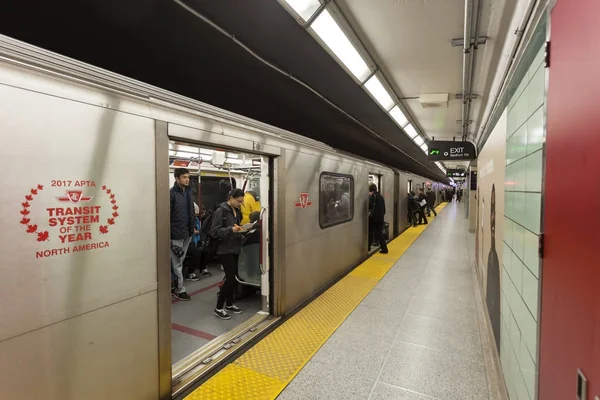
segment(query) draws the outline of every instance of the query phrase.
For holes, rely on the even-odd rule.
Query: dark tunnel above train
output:
[[[38,0],[27,2],[9,0],[0,5],[0,33],[55,52],[305,136],[325,143],[335,148],[439,181],[447,181],[446,177],[374,101],[278,2],[254,0],[243,1],[227,0],[215,2],[189,0],[182,4],[172,1],[69,0],[51,3]],[[233,40],[193,13],[194,10],[213,21],[270,63],[308,84],[340,109],[334,107],[309,89],[254,57]]]

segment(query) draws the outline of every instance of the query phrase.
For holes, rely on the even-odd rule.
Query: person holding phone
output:
[[[239,257],[241,250],[243,235],[243,228],[240,226],[242,218],[240,208],[244,200],[244,192],[240,189],[234,189],[229,195],[227,202],[222,203],[215,212],[210,229],[210,234],[213,239],[219,241],[216,254],[220,257],[225,274],[225,282],[221,288],[214,313],[218,318],[226,320],[232,318],[227,312],[239,314],[243,311],[233,304],[233,298],[235,291],[238,268]]]

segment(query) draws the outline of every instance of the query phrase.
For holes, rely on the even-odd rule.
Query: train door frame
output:
[[[268,208],[265,213],[269,221],[267,233],[262,240],[267,247],[263,254],[267,261],[269,283],[265,288],[268,293],[269,299],[261,301],[261,308],[268,307],[268,312],[262,310],[232,330],[220,336],[173,365],[171,359],[171,280],[170,269],[160,267],[170,264],[170,225],[161,223],[157,223],[158,339],[159,365],[159,386],[160,400],[171,399],[188,393],[192,390],[194,383],[215,371],[225,362],[233,357],[279,320],[274,314],[277,293],[272,290],[277,284],[278,275],[273,273],[274,267],[279,259],[274,248],[278,245],[277,228],[276,207],[280,206],[277,202],[278,177],[273,172],[273,166],[281,155],[281,148],[252,141],[242,135],[238,138],[214,134],[207,131],[157,120],[155,125],[156,144],[155,148],[156,178],[156,221],[168,220],[170,212],[169,199],[169,142],[174,141],[200,147],[218,148],[260,155],[262,160],[267,160],[269,186],[268,195]]]

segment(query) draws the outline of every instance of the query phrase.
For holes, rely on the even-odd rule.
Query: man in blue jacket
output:
[[[174,172],[176,182],[170,190],[170,220],[171,242],[171,264],[172,270],[177,279],[177,284],[173,294],[178,300],[187,301],[191,300],[184,287],[183,264],[190,242],[194,233],[195,221],[194,204],[191,191],[189,184],[190,179],[188,170],[184,168],[177,168]]]

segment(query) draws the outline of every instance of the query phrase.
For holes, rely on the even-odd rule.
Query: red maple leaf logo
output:
[[[115,221],[114,222],[114,218],[109,218],[108,220],[107,218],[107,223],[110,225],[114,225]]]
[[[27,201],[31,201],[33,200],[33,196],[31,195],[26,195],[25,197]]]
[[[103,185],[102,188],[102,190],[106,190],[106,185]]]
[[[112,199],[116,198],[115,197],[115,194],[111,194],[110,197]]]
[[[29,210],[25,209],[20,212],[20,213],[25,216],[26,215],[30,214]]]
[[[40,184],[37,186],[38,190],[43,190],[44,186]]]
[[[37,225],[33,224],[35,225],[28,225],[27,228],[27,233],[33,233],[37,231]]]
[[[24,225],[25,225],[29,224],[30,220],[29,218],[25,218],[25,217],[19,222]]]
[[[106,192],[107,194],[111,194],[111,189],[107,189]]]
[[[112,210],[116,210],[114,211],[118,210],[119,207],[116,205],[115,204],[112,208],[114,209]]]
[[[117,218],[119,216],[118,212],[115,212],[111,215],[115,218]]]
[[[23,205],[22,206],[25,208],[31,207],[30,206],[29,202],[25,202],[21,204]]]
[[[38,232],[38,236],[37,241],[40,242],[48,241],[49,239],[49,235],[48,231],[43,231],[45,232]]]
[[[112,204],[116,204],[116,200],[114,199],[112,200],[111,201]]]
[[[103,225],[99,227],[99,230],[101,234],[105,234],[109,232],[108,227],[105,225]]]
[[[38,194],[38,191],[35,189],[31,189],[31,194],[36,195]]]

